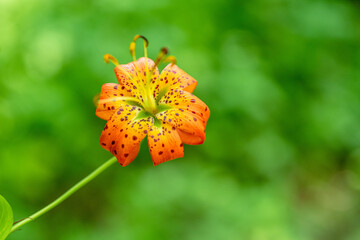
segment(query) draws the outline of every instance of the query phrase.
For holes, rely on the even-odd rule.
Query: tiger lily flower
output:
[[[175,57],[167,55],[167,49],[163,48],[154,61],[147,57],[147,51],[148,41],[144,36],[136,35],[130,45],[130,52],[134,60],[128,64],[121,64],[112,56],[107,54],[103,57],[107,63],[111,61],[115,66],[115,74],[119,83],[107,83],[102,86],[95,115],[107,121],[100,138],[100,143],[102,147],[113,154],[122,166],[126,166],[136,158],[140,147],[140,142],[147,136],[151,156],[155,166],[161,163],[184,156],[183,144],[197,145],[203,143],[205,139],[205,129],[210,112],[206,104],[192,94],[198,82],[177,66]],[[135,41],[140,38],[144,40],[144,56],[137,60],[135,56]],[[160,62],[170,62],[159,75],[158,67]]]

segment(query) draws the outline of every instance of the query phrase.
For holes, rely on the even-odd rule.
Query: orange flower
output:
[[[146,57],[148,42],[143,36],[136,35],[130,45],[130,52],[134,61],[128,64],[120,65],[114,57],[108,54],[104,56],[106,63],[110,61],[115,64],[115,73],[119,83],[107,83],[102,86],[96,112],[97,116],[107,121],[99,142],[103,148],[111,152],[122,166],[126,166],[136,158],[140,147],[140,143],[146,135],[152,159],[155,166],[166,161],[182,157],[184,154],[183,143],[193,145],[202,144],[205,139],[205,127],[210,114],[208,107],[198,98],[192,94],[197,84],[196,80],[179,68],[176,64],[176,59],[172,56],[166,57],[167,51],[164,47],[154,61]],[[141,37],[144,41],[144,56],[136,61],[135,52],[135,41]],[[163,61],[171,61],[159,75],[157,65]]]

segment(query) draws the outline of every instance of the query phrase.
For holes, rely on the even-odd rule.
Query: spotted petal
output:
[[[157,114],[157,117],[163,121],[173,126],[179,130],[179,134],[184,143],[189,144],[201,144],[205,139],[205,132],[204,132],[208,118],[209,118],[210,112],[207,106],[202,101],[192,94],[182,90],[177,89],[173,90],[170,90],[160,101],[161,104],[165,104],[173,108]]]
[[[179,135],[174,127],[168,124],[164,123],[161,127],[152,126],[148,135],[148,141],[150,152],[153,162],[155,166],[161,163],[178,158],[183,157],[184,153],[183,145]]]
[[[158,114],[157,113],[157,118],[161,119],[162,121],[171,125],[178,129],[183,131],[189,134],[194,135],[200,137],[203,141],[205,138],[205,134],[204,130],[205,130],[204,124],[203,124],[201,119],[197,116],[192,114],[191,112],[185,111],[182,109],[173,108]]]
[[[100,142],[103,148],[111,152],[117,159],[119,163],[123,166],[125,166],[132,162],[136,157],[138,153],[140,146],[140,142],[146,135],[149,130],[151,124],[153,126],[153,118],[150,117],[141,119],[137,119],[138,114],[141,110],[141,108],[136,107],[128,105],[122,105],[118,110],[110,119],[107,123],[104,129],[100,138]]]
[[[178,89],[173,89],[175,90],[171,90],[160,100],[159,104],[164,104],[176,109],[180,110],[180,112],[190,113],[194,116],[202,120],[201,122],[203,123],[205,128],[208,119],[210,115],[210,113],[209,109],[206,104],[194,95],[185,91]]]
[[[109,120],[110,118],[116,110],[116,109],[120,107],[121,104],[124,104],[124,101],[119,99],[124,96],[130,96],[130,94],[125,88],[120,86],[119,84],[111,83],[107,83],[102,86],[99,100],[97,105],[96,114],[99,118],[101,118],[105,120]]]
[[[205,139],[205,134],[201,134],[200,136],[195,134],[191,134],[186,132],[179,129],[177,129],[177,131],[181,139],[181,140],[184,144],[193,145],[198,145],[203,143]]]
[[[129,64],[125,64],[116,66],[114,70],[117,78],[120,85],[124,86],[128,91],[130,91],[132,96],[136,97],[141,100],[143,100],[142,96],[143,94],[141,89],[143,84],[147,82],[147,76],[154,65],[154,63],[152,59],[142,57],[135,62],[130,62]],[[154,70],[151,81],[157,81],[159,74],[157,66]]]
[[[197,85],[197,81],[192,77],[185,72],[176,65],[174,64],[168,64],[163,70],[160,75],[159,80],[155,82],[156,81],[153,82],[154,86],[153,88],[154,90],[154,96],[157,97],[160,91],[166,87],[170,89],[174,89],[179,88],[191,93],[193,92]]]

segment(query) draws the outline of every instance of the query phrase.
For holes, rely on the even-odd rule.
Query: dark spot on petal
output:
[[[157,154],[162,155],[164,153],[161,151]]]

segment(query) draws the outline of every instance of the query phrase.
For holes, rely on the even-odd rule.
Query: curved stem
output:
[[[11,233],[29,222],[33,221],[37,218],[44,214],[55,207],[61,203],[74,193],[85,185],[97,176],[111,165],[117,161],[115,157],[112,157],[107,161],[96,169],[91,173],[63,194],[54,201],[42,209],[32,215],[17,223],[12,226]]]

